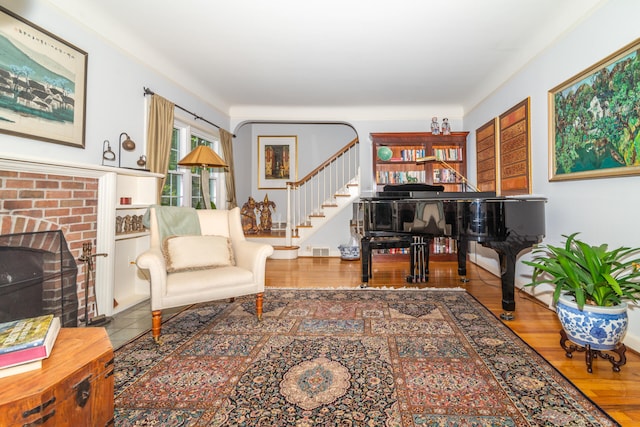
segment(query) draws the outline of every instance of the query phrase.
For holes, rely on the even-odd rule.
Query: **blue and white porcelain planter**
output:
[[[360,258],[360,246],[339,245],[338,248],[340,251],[341,255],[341,259],[346,260],[359,260]]]
[[[571,341],[582,346],[590,345],[591,349],[598,350],[612,350],[620,343],[626,331],[628,325],[627,304],[623,303],[612,307],[605,307],[586,305],[580,310],[572,296],[561,295],[556,305],[557,314],[564,330]]]

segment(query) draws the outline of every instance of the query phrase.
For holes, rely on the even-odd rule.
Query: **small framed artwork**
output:
[[[640,85],[640,59],[637,52],[640,47],[640,39],[638,39],[549,91],[548,97],[549,107],[549,179],[552,181],[640,174],[640,93],[637,89]]]
[[[0,7],[0,50],[3,54],[0,60],[0,132],[49,142],[63,144],[81,148],[85,147],[85,128],[87,53],[43,29],[27,21],[4,8]]]
[[[258,136],[258,189],[286,189],[286,182],[297,181],[297,136]]]
[[[501,195],[522,195],[531,193],[530,134],[530,98],[526,98],[499,116],[499,156],[498,160],[499,170],[499,187]]]
[[[498,123],[497,118],[493,118],[476,130],[477,188],[482,191],[490,191],[499,192],[497,175],[497,171],[499,167],[497,159],[497,135]]]

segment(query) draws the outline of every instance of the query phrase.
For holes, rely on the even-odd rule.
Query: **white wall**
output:
[[[468,144],[470,176],[476,177],[475,130],[494,117],[499,115],[527,97],[531,97],[531,131],[533,186],[533,193],[545,195],[549,199],[546,208],[546,242],[556,244],[562,240],[561,235],[579,231],[583,239],[594,244],[607,243],[611,245],[640,246],[640,228],[637,224],[637,213],[640,208],[640,197],[638,192],[639,176],[552,182],[548,181],[548,160],[549,156],[547,95],[549,90],[603,59],[640,36],[637,18],[640,14],[640,2],[633,0],[611,0],[532,62],[516,76],[504,84],[476,108],[466,114],[464,118],[464,127],[471,131]],[[640,311],[637,307],[630,312],[630,326],[625,343],[636,350],[640,349]],[[477,254],[479,263],[493,271],[498,273],[497,256],[490,250],[481,247]],[[518,270],[517,284],[521,285],[530,281],[528,268],[520,263]]]
[[[187,91],[180,82],[173,82],[137,60],[127,55],[95,33],[52,7],[46,2],[15,0],[4,0],[3,6],[36,25],[48,31],[88,53],[86,127],[85,149],[44,142],[21,137],[0,134],[0,153],[86,164],[101,165],[103,140],[108,139],[117,155],[119,134],[126,131],[136,143],[136,149],[132,152],[123,151],[122,167],[136,167],[136,160],[146,152],[146,104],[148,97],[143,96],[143,87],[148,87],[160,95],[217,124],[228,129],[229,119],[225,115]],[[116,160],[109,165],[118,165]]]

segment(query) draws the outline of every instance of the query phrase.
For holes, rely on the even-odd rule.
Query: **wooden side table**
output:
[[[0,379],[0,426],[54,426],[58,427],[75,426],[107,426],[113,424],[114,406],[113,350],[105,328],[62,328],[59,334],[49,358],[45,359],[41,369],[11,376]]]

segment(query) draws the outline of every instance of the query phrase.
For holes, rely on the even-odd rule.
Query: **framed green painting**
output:
[[[640,38],[594,65],[549,91],[549,181],[618,176],[623,175],[640,174],[640,59],[637,52],[640,47]]]

